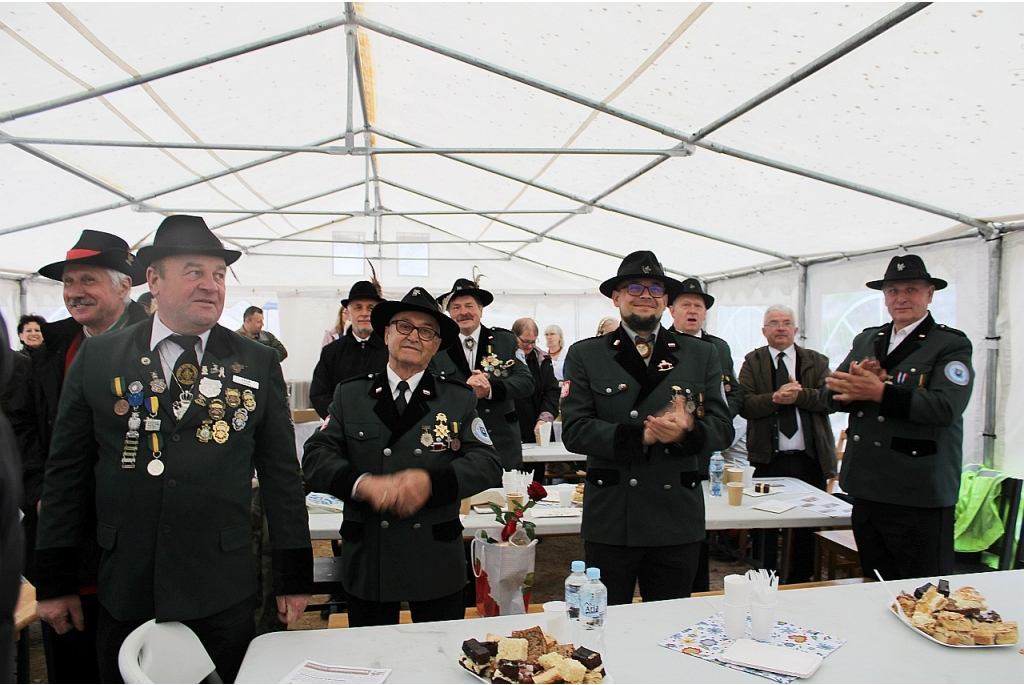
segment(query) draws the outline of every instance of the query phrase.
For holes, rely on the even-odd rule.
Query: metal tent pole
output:
[[[986,346],[985,395],[983,441],[983,459],[985,467],[994,468],[996,440],[996,424],[998,365],[999,346],[998,323],[1003,248],[1001,235],[997,235],[987,241],[988,249],[988,296]]]
[[[346,17],[336,17],[281,34],[194,59],[137,76],[33,105],[0,113],[0,123],[52,110],[57,108],[91,99],[114,92],[246,54],[258,50],[342,26],[348,23]]]

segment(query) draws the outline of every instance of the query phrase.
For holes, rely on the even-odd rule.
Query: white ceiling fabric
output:
[[[668,150],[679,139],[361,26],[355,29],[365,99],[348,108],[346,28],[340,26],[83,101],[11,119],[8,113],[344,16],[344,3],[115,4],[0,3],[0,132],[14,138],[269,146],[343,145],[350,115],[358,147],[372,138],[376,147],[513,148],[508,154],[379,154],[371,167],[364,156],[266,150],[165,149],[32,143],[33,149],[95,181],[90,182],[10,144],[0,144],[0,270],[25,274],[61,257],[84,227],[109,230],[136,244],[147,241],[166,212],[200,212],[222,237],[250,251],[235,270],[244,287],[347,286],[352,277],[332,274],[332,231],[361,232],[389,288],[417,283],[440,290],[478,261],[494,290],[591,292],[631,249],[653,247],[671,272],[708,277],[794,260],[913,243],[958,226],[955,219],[700,147],[689,157],[671,157],[633,181],[609,192],[658,156],[514,154],[514,148]],[[1024,216],[1021,112],[1024,108],[1024,6],[1018,3],[941,3],[928,6],[702,139],[983,220],[1013,220]],[[380,24],[646,119],[668,130],[692,134],[900,8],[897,3],[458,4],[372,3],[355,5],[358,22]],[[426,278],[399,276],[395,264],[398,234],[428,234],[432,269]],[[435,213],[360,219],[322,213],[363,211],[366,199],[374,211]],[[533,213],[437,214],[457,210]]]

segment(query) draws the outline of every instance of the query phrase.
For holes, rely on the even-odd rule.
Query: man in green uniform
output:
[[[503,329],[486,327],[481,324],[483,309],[493,302],[493,295],[468,279],[457,279],[451,291],[436,299],[441,306],[458,325],[460,330],[457,343],[438,353],[432,361],[432,370],[437,373],[463,381],[475,391],[478,400],[477,409],[493,441],[504,470],[523,470],[521,437],[514,400],[530,397],[534,390],[534,381],[513,333]],[[493,485],[500,483],[500,478]]]
[[[347,380],[338,385],[325,427],[307,440],[302,464],[306,480],[314,490],[332,494],[346,502],[342,528],[343,583],[348,595],[348,613],[351,626],[398,624],[400,601],[409,601],[413,622],[461,619],[464,615],[463,590],[467,580],[459,508],[461,498],[473,496],[501,478],[501,466],[483,421],[477,416],[475,393],[460,380],[431,373],[427,368],[437,351],[459,342],[459,327],[439,310],[435,301],[424,288],[413,288],[402,300],[380,303],[372,311],[373,330],[388,344],[389,360],[385,372]]]
[[[305,507],[282,371],[274,351],[216,325],[224,304],[226,270],[241,254],[225,249],[201,218],[180,215],[167,218],[157,231],[153,245],[141,249],[137,260],[147,266],[147,281],[159,305],[157,316],[122,330],[84,341],[64,383],[43,491],[37,550],[39,615],[60,633],[82,628],[75,560],[89,512],[95,511],[100,548],[97,648],[103,682],[119,682],[118,650],[129,633],[147,620],[184,622],[199,636],[225,682],[233,681],[254,632],[253,610],[256,585],[251,543],[250,496],[254,466],[259,476],[274,549],[274,576],[279,616],[287,623],[297,619],[308,601],[312,585],[312,557]]]
[[[935,291],[946,287],[945,280],[931,277],[920,256],[909,254],[892,258],[883,279],[866,283],[867,287],[882,291],[892,321],[882,326],[866,329],[854,339],[851,352],[826,382],[829,398],[836,410],[849,412],[848,440],[840,475],[841,488],[854,497],[852,524],[865,577],[873,577],[875,569],[886,579],[930,577],[953,572],[954,511],[961,482],[963,430],[962,417],[973,387],[972,346],[964,333],[935,322],[928,309]]]
[[[271,332],[264,330],[264,312],[260,307],[250,306],[245,311],[243,315],[243,326],[235,331],[243,337],[249,338],[274,349],[277,353],[280,361],[284,361],[288,355],[287,350],[281,341]]]
[[[587,565],[599,567],[612,604],[631,603],[637,581],[644,601],[689,597],[697,566],[700,543],[705,537],[704,500],[698,468],[698,455],[728,447],[734,434],[729,410],[721,391],[721,367],[715,347],[699,339],[670,332],[659,324],[667,303],[667,289],[680,284],[667,276],[653,252],[637,251],[624,258],[616,276],[602,283],[599,290],[613,301],[623,319],[619,328],[608,334],[576,343],[568,350],[562,394],[563,440],[569,451],[588,455],[582,529]]]

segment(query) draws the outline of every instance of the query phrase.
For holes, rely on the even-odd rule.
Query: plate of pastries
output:
[[[986,599],[975,587],[965,586],[951,592],[948,580],[940,579],[937,585],[929,582],[910,592],[902,590],[892,605],[892,610],[917,632],[934,641],[949,647],[969,648],[1014,646],[1019,640],[1017,621],[1007,621],[995,610],[989,607]]]
[[[514,630],[509,637],[488,633],[483,641],[473,638],[463,641],[459,664],[485,683],[527,683],[548,684],[557,683],[590,684],[610,683],[604,668],[601,653],[570,643],[559,643],[554,637],[537,626],[523,630]]]

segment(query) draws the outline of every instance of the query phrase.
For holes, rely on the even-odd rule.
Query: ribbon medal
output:
[[[151,396],[144,401],[144,406],[149,415],[145,420],[144,425],[145,430],[149,432],[156,432],[160,431],[161,425],[161,420],[156,418],[159,408],[159,398],[155,396]]]
[[[147,465],[147,470],[150,475],[155,476],[160,476],[164,471],[164,463],[160,460],[162,452],[163,440],[162,434],[158,433],[150,433],[147,437],[147,444],[150,448],[152,453],[152,459]]]
[[[122,377],[117,377],[111,380],[111,390],[114,395],[119,398],[115,403],[113,408],[116,415],[123,416],[127,414],[130,408],[129,403],[123,398],[127,392],[126,378]]]
[[[452,422],[452,432],[453,436],[449,444],[449,448],[454,451],[458,451],[461,447],[461,442],[459,438],[459,424],[456,422]]]

